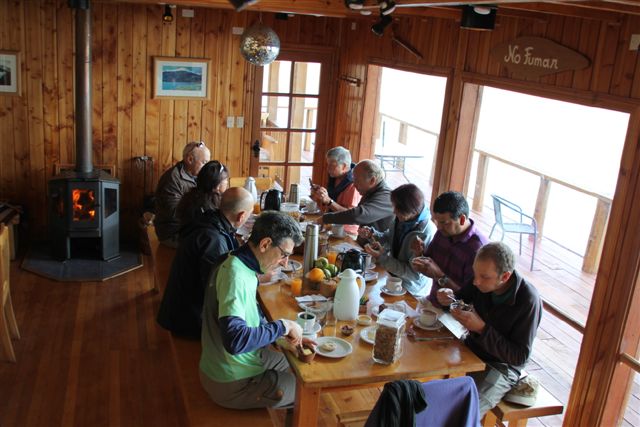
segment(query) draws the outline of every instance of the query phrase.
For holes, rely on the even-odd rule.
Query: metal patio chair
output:
[[[523,212],[521,208],[516,204],[499,196],[492,194],[495,218],[495,222],[489,235],[490,240],[496,226],[500,227],[502,231],[501,242],[504,238],[505,233],[519,233],[519,254],[522,255],[522,234],[532,235],[534,236],[532,253],[530,270],[533,271],[537,238],[537,224],[535,218]],[[503,208],[513,212],[519,217],[519,222],[507,222],[508,216],[503,216]]]

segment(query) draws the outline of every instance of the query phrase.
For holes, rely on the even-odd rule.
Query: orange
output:
[[[320,282],[324,280],[325,278],[325,274],[323,270],[319,268],[313,268],[307,273],[307,277],[310,281],[315,282]]]

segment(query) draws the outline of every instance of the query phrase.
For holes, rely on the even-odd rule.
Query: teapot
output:
[[[281,204],[284,200],[284,194],[282,191],[275,189],[271,189],[262,193],[260,200],[261,204],[262,210],[273,210],[280,211]]]
[[[359,312],[359,303],[360,299],[364,293],[365,287],[365,282],[363,277],[351,269],[347,269],[338,275],[340,279],[335,293],[333,310],[336,320],[355,320]],[[362,285],[360,287],[356,280],[359,276]]]
[[[340,263],[340,270],[343,271],[350,269],[354,270],[357,273],[362,273],[365,271],[367,263],[367,254],[356,249],[348,250],[350,251],[339,253],[336,260],[336,264]]]

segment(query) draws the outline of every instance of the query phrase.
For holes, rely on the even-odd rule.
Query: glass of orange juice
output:
[[[330,264],[335,264],[338,254],[338,252],[334,250],[329,250],[328,252],[327,250],[326,257],[327,259]]]
[[[300,277],[293,277],[291,280],[291,292],[293,296],[300,296],[302,291],[302,278]]]
[[[253,213],[257,215],[261,213],[261,208],[260,201],[258,201],[254,203],[253,209]]]

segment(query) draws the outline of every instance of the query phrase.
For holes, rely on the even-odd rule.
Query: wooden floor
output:
[[[185,366],[179,365],[171,336],[155,324],[155,316],[161,295],[151,292],[151,275],[146,266],[120,277],[101,283],[62,283],[44,279],[23,270],[14,262],[12,266],[12,296],[22,339],[14,343],[18,363],[0,363],[0,426],[168,426],[225,425],[224,420],[207,418],[202,407],[210,403],[199,395],[197,405],[191,404],[183,383]],[[527,370],[539,377],[553,395],[566,404],[580,348],[581,334],[546,312],[534,346],[534,353]],[[593,285],[572,260],[565,261],[558,249],[544,241],[536,254],[536,270],[528,272],[529,250],[526,244],[518,268],[546,295],[547,291],[561,303],[567,303],[586,318],[587,299],[570,300],[581,294],[590,297]],[[369,391],[322,395],[320,426],[336,426],[335,415],[344,411],[371,408],[380,390]],[[530,420],[530,426],[561,426],[562,416]],[[637,412],[630,412],[623,425],[640,425]],[[491,221],[475,213],[480,229],[490,227]],[[253,427],[272,424],[267,418],[245,423]],[[198,391],[197,380],[192,377],[187,387]],[[192,357],[187,364],[197,366],[197,357]],[[639,394],[636,383],[633,399],[637,402]]]

